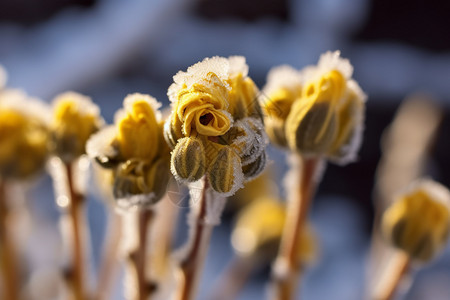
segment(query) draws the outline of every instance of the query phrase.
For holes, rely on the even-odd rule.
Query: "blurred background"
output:
[[[393,119],[396,109],[405,98],[416,92],[424,93],[437,104],[444,116],[423,171],[445,185],[450,185],[450,143],[447,136],[450,126],[447,115],[450,104],[450,2],[412,0],[126,0],[0,0],[0,62],[8,72],[8,87],[24,89],[30,95],[49,101],[56,95],[67,90],[73,90],[87,95],[100,105],[104,117],[109,124],[127,94],[137,92],[150,94],[168,106],[167,90],[175,73],[206,57],[215,56],[242,55],[246,57],[251,76],[260,88],[264,86],[267,73],[272,66],[289,64],[297,68],[316,63],[321,53],[330,50],[341,50],[342,57],[349,58],[355,69],[354,76],[368,96],[365,136],[358,162],[345,167],[329,165],[319,189],[311,216],[321,244],[320,259],[306,274],[300,292],[303,299],[362,300],[367,255],[374,214],[373,193],[376,168],[381,156],[380,141],[383,131]],[[58,217],[49,178],[43,178],[33,189],[33,206],[39,219],[46,224],[48,231],[38,229],[30,242],[32,261],[37,265],[52,262],[51,253],[44,246],[59,242],[49,234]],[[232,256],[233,251],[230,241],[234,213],[231,208],[215,231],[203,278],[200,294],[205,299]],[[406,299],[450,299],[450,254],[447,250],[445,255],[419,273]],[[95,267],[98,263],[106,216],[100,201],[89,201],[89,218],[93,233],[93,257]],[[239,299],[263,299],[269,267],[255,273],[242,292]],[[281,178],[286,169],[283,151],[270,147],[269,153],[277,178]],[[176,244],[181,245],[185,240],[186,221],[181,216]],[[117,284],[115,299],[121,299],[121,284]]]

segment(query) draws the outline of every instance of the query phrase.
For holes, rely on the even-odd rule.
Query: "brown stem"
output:
[[[1,258],[0,265],[2,269],[3,283],[3,298],[1,299],[15,300],[19,299],[19,293],[18,284],[19,280],[16,253],[14,248],[13,241],[10,235],[11,233],[9,229],[11,224],[10,216],[8,206],[6,199],[6,194],[5,183],[0,177],[0,252]]]
[[[110,295],[113,284],[119,265],[119,249],[121,237],[122,225],[122,220],[120,216],[111,209],[109,215],[109,220],[107,228],[108,232],[106,238],[103,248],[102,262],[100,267],[96,298],[96,300],[105,300],[110,299]]]
[[[149,225],[153,216],[153,210],[147,209],[142,209],[137,212],[137,227],[138,239],[137,248],[133,251],[130,254],[131,263],[135,273],[136,279],[137,289],[136,300],[148,300],[150,296],[151,292],[151,283],[148,281],[147,276],[148,267],[149,267],[147,260],[147,240],[149,228]]]
[[[74,300],[86,300],[86,297],[84,283],[84,263],[85,259],[83,230],[85,229],[84,218],[84,197],[76,191],[74,186],[73,169],[72,163],[68,163],[64,166],[66,167],[67,182],[68,184],[70,204],[68,208],[69,212],[72,233],[71,237],[73,250],[72,257],[72,265],[70,270],[69,268],[69,276],[70,286],[72,289]]]
[[[396,253],[391,264],[390,262],[390,267],[386,269],[383,275],[383,280],[385,284],[382,287],[382,289],[379,295],[375,295],[374,300],[389,300],[394,299],[397,289],[402,280],[409,270],[410,262],[410,258],[407,254],[403,253]]]
[[[280,243],[279,253],[276,259],[274,270],[272,273],[273,300],[288,300],[293,299],[295,292],[295,288],[298,283],[298,275],[300,268],[298,254],[299,241],[303,226],[306,221],[309,210],[312,200],[315,187],[314,177],[320,160],[319,158],[305,159],[299,157],[302,161],[302,168],[299,179],[300,183],[295,194],[295,198],[289,199],[288,204],[286,221],[282,237]]]
[[[197,291],[197,287],[203,263],[206,256],[212,231],[212,226],[204,223],[204,221],[206,214],[206,196],[209,186],[207,179],[205,177],[205,181],[201,196],[199,200],[199,211],[195,218],[195,223],[192,229],[189,242],[190,247],[185,257],[181,261],[179,267],[179,278],[177,294],[175,298],[177,300],[190,300],[194,299]]]

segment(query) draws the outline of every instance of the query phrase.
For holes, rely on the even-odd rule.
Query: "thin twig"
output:
[[[175,299],[180,300],[190,300],[195,299],[199,279],[208,248],[212,231],[212,225],[206,224],[204,222],[207,210],[206,195],[208,193],[209,185],[207,179],[205,178],[202,194],[199,200],[199,209],[198,213],[195,217],[195,223],[193,226],[192,231],[190,236],[189,247],[187,254],[180,263],[179,268],[179,280],[177,293]]]
[[[135,281],[137,286],[135,287],[137,288],[136,299],[141,300],[148,300],[150,297],[152,285],[147,278],[147,274],[149,265],[147,261],[147,239],[149,230],[149,226],[153,217],[153,210],[149,209],[142,209],[137,212],[137,222],[134,224],[137,224],[138,242],[135,249],[131,251],[130,255],[131,264],[135,273],[136,279]]]
[[[298,255],[298,250],[301,233],[308,214],[315,188],[314,178],[318,165],[320,162],[320,158],[303,159],[302,156],[298,158],[302,160],[302,168],[299,179],[300,183],[297,187],[295,198],[289,199],[288,204],[287,215],[283,233],[280,244],[279,252],[275,262],[274,270],[272,273],[272,295],[274,300],[288,300],[293,299],[298,281],[300,267]]]
[[[410,265],[410,257],[406,254],[402,252],[399,252],[394,254],[392,261],[390,263],[390,267],[385,269],[383,276],[383,280],[384,284],[379,294],[374,296],[374,300],[393,300],[397,290],[405,275],[408,273]]]
[[[19,292],[18,285],[19,280],[16,252],[14,248],[13,240],[11,239],[10,224],[10,219],[8,205],[6,198],[6,184],[0,177],[0,250],[1,260],[0,265],[2,269],[3,281],[3,298],[1,299],[15,300],[19,299]]]
[[[84,224],[84,197],[74,189],[73,164],[70,163],[65,164],[68,186],[70,197],[69,213],[71,225],[72,233],[71,237],[73,250],[72,257],[72,264],[69,275],[69,279],[71,282],[71,287],[73,290],[73,295],[75,300],[85,300],[86,298],[84,282],[85,268],[84,270],[85,254],[84,239],[83,234],[86,224]]]

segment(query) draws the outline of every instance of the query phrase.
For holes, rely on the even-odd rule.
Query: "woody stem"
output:
[[[279,250],[272,272],[271,284],[272,288],[272,295],[274,300],[289,300],[294,298],[295,294],[295,288],[298,283],[300,267],[298,254],[299,242],[304,224],[306,221],[315,188],[314,178],[320,159],[318,158],[305,159],[298,157],[302,163],[301,171],[295,174],[299,174],[299,185],[296,186],[296,190],[288,200],[287,215]],[[290,189],[295,188],[291,185]]]
[[[386,269],[383,275],[382,279],[385,283],[382,289],[379,294],[374,296],[374,300],[393,300],[397,290],[404,277],[408,272],[410,267],[410,257],[406,254],[402,252],[397,252],[399,253],[395,253],[393,258],[389,265],[390,267]]]
[[[85,200],[83,196],[75,190],[73,171],[73,163],[66,163],[65,165],[69,195],[70,204],[68,208],[68,214],[69,212],[72,244],[72,258],[71,267],[68,280],[69,279],[73,294],[74,300],[85,300],[86,298],[84,282],[85,268],[84,264],[85,260],[85,248],[84,242],[86,238],[84,234],[87,230],[85,222],[84,210]]]
[[[11,225],[11,220],[9,212],[8,204],[6,200],[6,184],[0,177],[0,263],[3,280],[3,295],[2,299],[6,299],[15,300],[19,299],[18,282],[19,278],[16,253],[10,231]]]
[[[192,226],[190,236],[188,243],[189,247],[188,251],[181,261],[180,261],[178,273],[178,287],[175,299],[178,300],[191,300],[195,299],[198,287],[198,284],[205,258],[208,250],[213,227],[211,224],[205,224],[206,210],[207,212],[206,201],[206,195],[210,185],[205,177],[204,185],[198,205],[199,210],[195,216],[194,224]]]
[[[134,270],[137,294],[135,300],[148,300],[150,296],[151,292],[151,285],[147,278],[148,267],[147,252],[147,241],[149,229],[154,213],[152,209],[140,209],[137,213],[137,219],[135,224],[137,225],[136,231],[138,235],[138,241],[135,249],[131,251],[129,255],[131,260],[132,269]]]

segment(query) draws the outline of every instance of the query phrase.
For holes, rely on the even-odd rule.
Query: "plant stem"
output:
[[[406,274],[408,273],[410,265],[410,257],[406,254],[402,252],[397,252],[399,253],[395,253],[393,258],[389,265],[388,269],[387,267],[383,275],[384,284],[379,295],[375,295],[374,300],[390,300],[394,298],[396,292],[399,285]]]
[[[147,258],[147,239],[149,230],[149,226],[153,215],[153,210],[149,209],[139,209],[137,212],[137,219],[136,221],[138,238],[136,248],[130,252],[129,256],[131,261],[131,265],[134,272],[135,277],[136,289],[136,293],[133,293],[135,300],[147,300],[150,298],[151,290],[151,285],[147,278],[148,265]],[[130,293],[129,297],[133,296]]]
[[[85,254],[85,249],[84,244],[85,238],[83,234],[85,230],[84,207],[85,202],[83,196],[75,190],[73,174],[73,164],[70,163],[65,164],[70,203],[68,208],[69,212],[71,229],[72,247],[73,252],[72,255],[72,264],[69,275],[69,280],[71,281],[71,285],[73,296],[75,300],[86,300],[84,281],[85,269],[84,270]]]
[[[178,300],[191,300],[195,298],[203,265],[208,249],[213,227],[211,224],[205,224],[205,220],[207,209],[206,196],[208,192],[209,186],[207,179],[205,178],[201,196],[198,203],[199,209],[195,217],[195,222],[192,227],[188,243],[189,247],[187,253],[180,263],[179,266],[178,290],[175,299]]]
[[[278,255],[276,259],[272,275],[272,296],[274,300],[288,300],[293,299],[298,281],[300,267],[298,255],[298,251],[299,243],[303,227],[306,220],[312,200],[315,188],[315,184],[314,179],[317,167],[320,162],[320,158],[303,159],[300,155],[298,159],[302,162],[300,171],[293,174],[299,174],[300,178],[296,178],[301,182],[296,186],[297,190],[291,195],[287,205],[287,215]],[[292,189],[293,185],[287,188]]]
[[[98,281],[97,292],[95,299],[98,300],[106,300],[110,299],[110,295],[114,280],[118,270],[119,264],[119,248],[122,235],[121,228],[122,230],[122,218],[112,209],[110,209],[106,240],[103,247],[103,252]]]
[[[15,300],[19,299],[18,280],[19,280],[16,253],[11,236],[10,227],[10,217],[8,205],[6,198],[6,184],[0,177],[0,252],[1,258],[0,265],[2,269],[3,283],[3,295],[2,299]]]

